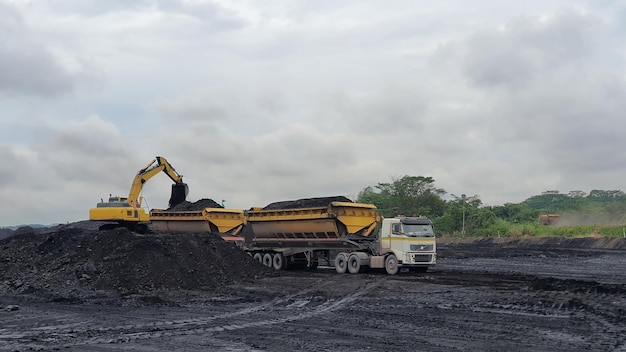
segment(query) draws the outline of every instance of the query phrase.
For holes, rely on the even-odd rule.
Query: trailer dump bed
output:
[[[159,231],[168,232],[179,232],[202,233],[210,232],[233,236],[237,236],[241,231],[245,222],[244,210],[217,208],[206,208],[199,210],[178,211],[158,210],[152,210],[150,214],[150,222],[155,225]]]
[[[375,206],[370,204],[343,202],[331,202],[328,206],[287,209],[273,209],[269,210],[257,208],[249,210],[246,217],[247,227],[251,228],[252,238],[246,238],[246,244],[252,244],[256,247],[317,247],[324,248],[343,247],[350,237],[366,238],[371,235],[380,219]]]

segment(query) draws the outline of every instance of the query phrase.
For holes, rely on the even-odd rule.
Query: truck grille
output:
[[[432,255],[431,255],[418,254],[413,257],[414,262],[419,263],[423,262],[424,263],[430,263],[432,260]]]
[[[429,252],[433,251],[433,245],[431,244],[412,244],[410,245],[410,249],[411,251],[422,252]]]

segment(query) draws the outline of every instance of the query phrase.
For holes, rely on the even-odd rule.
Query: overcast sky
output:
[[[0,225],[64,223],[88,219],[88,210],[110,194],[127,195],[133,176],[157,155],[166,157],[190,186],[189,201],[210,198],[234,208],[245,209],[277,201],[340,194],[354,199],[361,189],[407,175],[434,177],[436,186],[452,194],[479,195],[485,205],[516,203],[547,190],[626,190],[626,1],[545,0],[507,1],[482,0],[402,1],[286,1],[191,0],[167,1],[128,0],[0,0]],[[149,208],[167,208],[171,182],[165,175],[157,175],[146,184],[143,193]]]

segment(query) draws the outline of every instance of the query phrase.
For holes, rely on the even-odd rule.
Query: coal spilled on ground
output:
[[[57,227],[46,233],[27,231],[0,241],[0,292],[23,294],[37,294],[59,298],[77,299],[92,292],[103,291],[128,294],[163,290],[167,291],[186,290],[213,291],[229,284],[246,282],[258,278],[277,275],[277,272],[259,264],[232,243],[227,243],[217,236],[206,234],[170,233],[154,233],[140,235],[123,228],[104,231],[97,231],[97,224],[86,221]]]
[[[289,201],[284,201],[276,202],[269,204],[262,209],[266,210],[293,209],[302,208],[323,207],[327,206],[333,202],[348,202],[352,203],[353,201],[343,196],[331,196],[327,197],[307,198]]]

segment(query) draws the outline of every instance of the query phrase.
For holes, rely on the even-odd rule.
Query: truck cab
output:
[[[395,257],[397,268],[411,268],[416,271],[426,272],[429,266],[435,265],[436,261],[436,238],[431,220],[423,217],[409,217],[400,216],[392,218],[383,218],[376,250],[380,256],[385,256],[387,261],[392,254],[393,256],[391,260]]]

